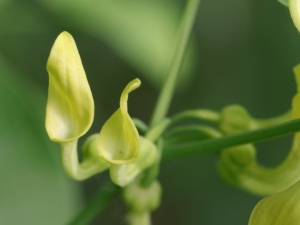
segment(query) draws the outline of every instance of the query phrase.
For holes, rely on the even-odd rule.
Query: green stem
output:
[[[276,125],[252,131],[245,132],[224,137],[192,143],[166,147],[163,152],[162,160],[165,161],[172,159],[180,158],[185,157],[196,155],[208,152],[214,152],[220,150],[220,149],[238,145],[255,142],[259,142],[277,138],[283,136],[289,135],[294,133],[300,130],[300,119],[297,119],[277,125]]]
[[[90,223],[102,209],[112,201],[120,192],[121,188],[115,185],[111,182],[107,182],[101,189],[87,204],[84,208],[68,225],[83,225],[90,224]]]
[[[178,37],[175,44],[175,48],[167,71],[167,76],[165,82],[161,91],[156,105],[154,111],[152,119],[151,118],[150,127],[156,124],[166,117],[171,101],[174,92],[177,79],[183,60],[186,50],[188,42],[191,32],[193,24],[194,23],[197,11],[200,0],[188,0],[188,1],[183,17],[179,30]]]

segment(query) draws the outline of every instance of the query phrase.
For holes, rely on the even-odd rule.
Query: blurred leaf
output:
[[[178,27],[179,27],[180,16],[179,12],[172,1],[147,1],[133,0],[129,1],[119,0],[108,1],[100,0],[89,0],[85,1],[81,0],[36,0],[54,13],[55,17],[59,16],[59,23],[67,22],[72,24],[77,29],[81,29],[95,37],[100,38],[113,48],[118,54],[130,63],[154,84],[160,84],[163,78],[170,57]],[[189,79],[194,65],[195,50],[197,48],[193,45],[188,52],[187,57],[183,66],[182,73],[179,82],[180,85],[184,85]]]
[[[42,18],[41,20],[41,12],[38,10],[39,8],[33,4],[28,4],[28,1],[8,0],[0,0],[0,34],[10,34],[31,33],[39,33],[47,31],[47,25],[46,27]]]
[[[0,167],[0,224],[20,224],[24,225],[41,224],[46,225],[63,224],[73,216],[78,197],[77,191],[64,174],[61,167],[59,146],[51,143],[47,138],[44,126],[44,119],[46,98],[35,86],[27,81],[10,67],[0,56],[0,155],[1,160]]]
[[[6,4],[7,0],[0,0],[0,6],[1,8],[4,4],[5,2]]]

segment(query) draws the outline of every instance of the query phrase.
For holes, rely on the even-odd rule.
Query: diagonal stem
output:
[[[167,76],[155,107],[153,115],[150,124],[151,127],[159,122],[166,117],[167,112],[169,108],[174,92],[176,85],[177,78],[182,64],[188,43],[197,12],[198,6],[201,0],[188,0],[181,24],[180,25],[177,39],[175,44],[175,48],[167,71]]]
[[[191,143],[173,146],[166,147],[163,152],[162,160],[165,161],[173,159],[186,157],[190,156],[197,155],[209,152],[215,152],[223,148],[249,143],[260,142],[273,139],[292,134],[300,130],[300,119],[296,119],[291,121],[287,122],[281,124],[246,132],[236,134],[224,137],[202,141],[198,141]]]

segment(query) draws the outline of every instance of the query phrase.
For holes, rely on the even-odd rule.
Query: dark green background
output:
[[[26,224],[38,224],[44,220],[49,224],[57,224],[72,218],[83,205],[86,199],[93,195],[108,177],[107,173],[101,174],[81,183],[70,182],[61,168],[59,158],[59,145],[50,143],[43,128],[48,81],[48,77],[45,67],[52,44],[59,33],[65,30],[71,33],[75,39],[83,62],[95,101],[95,120],[89,134],[98,132],[105,121],[118,107],[119,96],[122,90],[131,79],[138,77],[142,80],[142,86],[130,95],[129,104],[130,115],[149,122],[160,86],[154,84],[148,74],[143,73],[99,36],[91,34],[93,29],[86,30],[87,22],[80,23],[81,11],[72,12],[73,6],[67,6],[67,10],[52,10],[37,0],[7,0],[0,4],[0,127],[0,153],[0,169],[0,194],[8,196],[0,205],[0,224],[2,212],[16,216],[10,220],[5,220],[3,224],[19,224],[18,217]],[[293,24],[287,8],[274,0],[257,1],[253,0],[203,0],[200,5],[191,43],[193,67],[190,77],[175,95],[169,113],[171,115],[186,109],[207,108],[218,110],[229,104],[236,103],[245,106],[254,117],[262,118],[276,116],[289,109],[296,89],[292,68],[300,62],[300,36]],[[247,224],[251,211],[260,198],[229,186],[220,179],[216,171],[216,165],[218,158],[214,153],[169,162],[162,165],[160,178],[163,188],[162,206],[153,214],[153,224],[192,225],[236,225]],[[264,166],[276,166],[288,152],[291,144],[290,137],[258,145],[258,159]],[[124,224],[125,209],[120,200],[116,200],[91,224]],[[47,181],[51,183],[47,177],[52,170],[69,188],[50,192],[47,189],[38,189],[39,185]],[[66,214],[56,219],[54,207],[61,207],[62,203],[53,201],[50,206],[49,200],[43,196],[53,199],[65,196],[67,192],[77,200],[71,201],[72,197],[65,197],[64,204],[76,206],[65,206]],[[175,5],[179,13],[176,17],[177,22],[183,11],[185,0],[161,0],[167,12]],[[8,175],[13,180],[12,184],[29,199],[23,199],[4,188]],[[22,186],[36,187],[40,192],[35,201],[27,203],[32,198]],[[34,176],[31,171],[38,171],[40,175],[33,180],[21,179],[25,176]],[[52,208],[36,211],[38,207],[27,208],[39,202],[42,208],[46,206]],[[27,164],[36,164],[35,168],[26,173]],[[29,219],[29,214],[37,214],[40,220]],[[86,3],[93,9],[93,1],[86,1]],[[39,169],[46,167],[44,161],[49,163],[49,169]],[[5,163],[12,165],[14,169],[9,170]],[[27,144],[29,132],[32,142]],[[149,0],[139,0],[142,5]],[[15,148],[15,155],[8,157]],[[49,145],[49,152],[45,150],[45,145]],[[15,205],[19,205],[19,211],[15,211]],[[12,143],[11,151],[6,147]],[[16,159],[26,163],[22,163],[15,163]],[[122,0],[130,2],[138,0]],[[20,177],[22,170],[25,175]],[[16,99],[21,99],[19,104]]]

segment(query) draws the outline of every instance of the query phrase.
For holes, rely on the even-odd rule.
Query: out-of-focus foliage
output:
[[[100,0],[89,0],[85,1],[81,0],[37,0],[44,7],[59,18],[63,18],[62,23],[66,21],[76,28],[83,31],[104,41],[110,46],[122,57],[131,64],[152,82],[157,85],[163,81],[166,69],[172,50],[177,31],[178,24],[180,20],[180,12],[171,1],[162,1],[158,0],[146,1],[130,1],[116,0],[112,1]],[[195,53],[194,48],[197,46],[193,42],[184,65],[182,76],[179,77],[181,86],[190,80],[191,71],[194,66]]]
[[[57,146],[49,143],[44,128],[44,110],[39,107],[45,103],[45,94],[31,82],[31,88],[29,82],[24,74],[16,72],[0,55],[0,154],[0,224],[20,224],[24,225],[41,224],[49,225],[66,223],[74,214],[78,200],[76,185],[70,183],[66,176],[61,173],[60,157],[57,150]],[[30,90],[25,88],[30,86]]]

